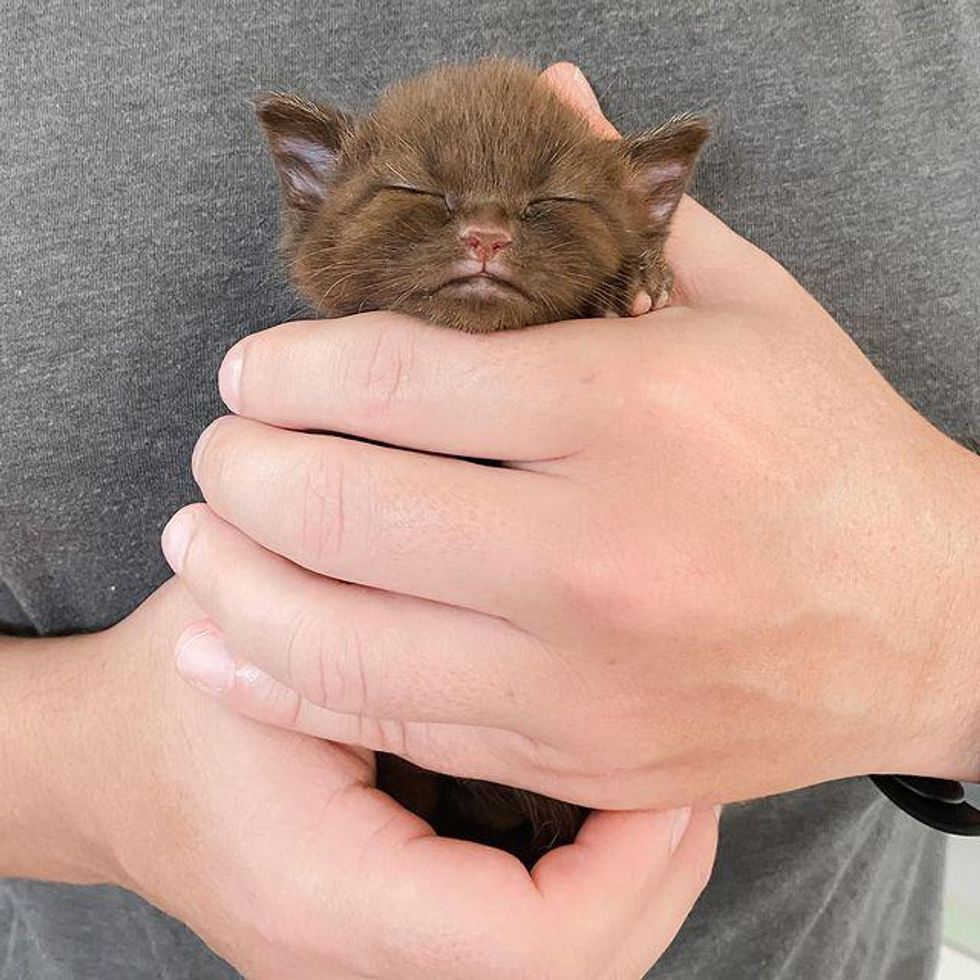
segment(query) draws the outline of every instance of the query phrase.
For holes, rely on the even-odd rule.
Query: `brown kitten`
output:
[[[705,118],[683,115],[648,133],[619,140],[603,140],[526,65],[495,59],[468,66],[441,68],[386,90],[371,114],[358,120],[337,108],[278,93],[261,98],[257,109],[280,177],[284,206],[283,248],[293,282],[320,314],[330,317],[377,309],[396,310],[461,330],[486,332],[578,317],[626,314],[638,291],[645,289],[655,301],[668,295],[672,277],[661,253],[672,217],[710,128]],[[529,865],[550,848],[573,840],[587,812],[584,808],[493,784],[429,773],[393,756],[378,755],[378,786],[430,822],[439,833],[505,847]]]

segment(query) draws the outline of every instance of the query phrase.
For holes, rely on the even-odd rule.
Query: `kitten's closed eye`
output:
[[[527,220],[547,214],[550,207],[564,205],[575,205],[596,208],[600,207],[599,202],[592,198],[582,196],[564,195],[552,195],[554,196],[539,197],[529,200],[520,214],[521,219]]]
[[[446,196],[443,192],[407,184],[399,183],[387,183],[379,186],[378,190],[385,190],[434,197],[445,200]]]
[[[548,203],[567,203],[593,205],[597,203],[593,198],[565,194],[534,198],[529,203],[529,205]]]
[[[455,213],[450,195],[438,190],[406,183],[385,183],[378,186],[377,193],[387,193],[414,196],[441,204],[446,216],[450,217]]]

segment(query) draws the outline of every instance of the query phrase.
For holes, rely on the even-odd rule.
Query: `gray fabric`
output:
[[[570,57],[585,66],[614,121],[638,129],[685,108],[716,106],[726,121],[705,159],[696,195],[727,221],[781,259],[834,313],[900,391],[940,427],[959,438],[980,433],[980,236],[975,213],[980,194],[980,26],[971,0],[918,3],[866,0],[760,5],[718,0],[693,5],[627,0],[616,2],[377,3],[217,0],[204,4],[6,1],[0,8],[2,58],[0,181],[0,578],[5,584],[4,621],[46,634],[101,627],[122,618],[166,577],[157,535],[170,512],[195,496],[187,467],[196,433],[219,411],[213,376],[222,353],[238,337],[298,311],[275,266],[275,187],[246,100],[261,87],[296,89],[363,106],[382,84],[440,61],[496,51],[522,54],[539,64]],[[866,782],[856,779],[729,809],[715,878],[672,949],[650,975],[658,980],[923,980],[932,974],[940,898],[942,841],[889,808]],[[0,884],[1,980],[210,980],[234,975],[178,924],[125,892],[10,881]]]
[[[25,634],[30,635],[34,633],[31,621],[18,603],[10,589],[0,583],[0,634],[7,635]]]

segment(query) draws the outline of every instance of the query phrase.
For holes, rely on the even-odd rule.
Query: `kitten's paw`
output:
[[[633,299],[630,306],[629,311],[629,316],[641,316],[648,312],[653,308],[656,308],[649,293],[645,290],[641,290]]]
[[[659,253],[647,259],[643,280],[649,304],[644,312],[663,309],[670,304],[673,282],[673,276],[672,271],[662,255]]]

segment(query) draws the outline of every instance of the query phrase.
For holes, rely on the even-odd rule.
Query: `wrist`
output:
[[[103,844],[97,806],[102,794],[106,760],[100,756],[95,725],[110,706],[99,703],[105,693],[99,690],[100,660],[96,635],[51,639],[0,639],[0,877],[21,877],[81,884],[117,882],[112,861]]]
[[[976,516],[980,493],[980,457],[953,444],[951,465],[939,468],[942,498],[946,501],[943,523],[934,530],[937,555],[934,577],[935,602],[930,605],[931,624],[928,660],[922,672],[914,707],[914,729],[921,737],[912,745],[905,772],[971,782],[980,782],[980,523]],[[908,602],[913,605],[918,597],[909,595]]]

